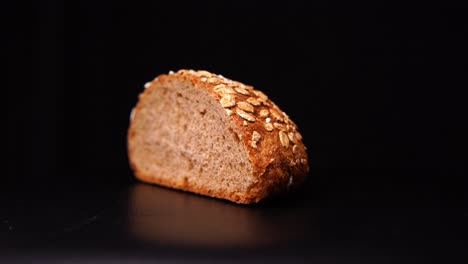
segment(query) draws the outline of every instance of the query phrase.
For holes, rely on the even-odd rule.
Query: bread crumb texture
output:
[[[285,194],[302,185],[309,171],[308,157],[301,135],[296,125],[267,95],[251,86],[202,70],[183,69],[178,71],[160,75],[150,82],[146,83],[136,105],[131,112],[127,141],[129,160],[136,177],[141,181],[243,204],[256,203],[265,198]]]

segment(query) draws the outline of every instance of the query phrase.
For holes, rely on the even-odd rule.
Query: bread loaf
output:
[[[290,191],[303,183],[309,170],[306,149],[296,125],[285,113],[262,92],[252,87],[206,71],[181,70],[160,75],[145,85],[145,90],[140,94],[136,106],[132,109],[127,141],[130,165],[136,177],[141,181],[245,204],[258,202],[262,199]]]

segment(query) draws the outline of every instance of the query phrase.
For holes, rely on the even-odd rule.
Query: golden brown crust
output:
[[[189,82],[194,86],[206,89],[213,98],[217,100],[224,109],[230,121],[232,131],[236,133],[247,152],[253,168],[253,176],[258,180],[244,193],[215,193],[194,184],[168,182],[154,175],[145,175],[135,167],[131,159],[131,153],[129,153],[131,166],[137,178],[143,181],[158,184],[169,187],[233,201],[233,202],[246,204],[260,201],[261,199],[281,193],[301,185],[304,181],[309,169],[307,153],[300,134],[295,123],[275,104],[263,93],[251,86],[205,71],[181,70],[164,74],[157,77],[151,82],[146,84],[145,88],[164,82],[170,81],[174,78],[181,79]],[[132,127],[130,126],[128,134],[128,141],[132,140]],[[139,97],[140,102],[145,96],[146,90]],[[140,109],[138,103],[132,112],[136,112]]]

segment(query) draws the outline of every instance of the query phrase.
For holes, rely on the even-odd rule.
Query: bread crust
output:
[[[188,82],[194,86],[205,90],[225,109],[225,113],[229,119],[232,131],[236,133],[246,152],[253,168],[254,182],[246,192],[229,193],[221,191],[213,191],[193,183],[182,182],[178,183],[170,182],[157,175],[146,175],[135,166],[132,153],[129,147],[129,159],[130,165],[136,177],[141,181],[218,198],[224,199],[243,204],[255,203],[265,198],[285,193],[300,186],[304,182],[309,170],[308,155],[300,134],[295,123],[273,102],[263,93],[252,86],[228,79],[222,76],[205,71],[196,71],[189,69],[183,69],[178,71],[160,75],[145,85],[145,89],[139,96],[139,101],[132,111],[131,117],[137,114],[148,91],[164,83],[176,79]],[[134,129],[130,121],[127,141],[131,141],[134,135]]]

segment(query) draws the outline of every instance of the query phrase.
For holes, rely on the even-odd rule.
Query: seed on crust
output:
[[[261,109],[259,112],[259,116],[262,117],[268,117],[269,115],[270,114],[268,109]]]
[[[297,129],[296,125],[291,121],[289,120],[288,124],[289,124],[292,131],[295,132]]]
[[[254,90],[253,92],[258,98],[259,96],[259,100],[260,98],[262,102],[268,100],[268,97],[262,92],[258,90]]]
[[[216,77],[211,77],[207,79],[208,83],[219,83],[219,79]]]
[[[232,86],[233,81],[231,79],[225,78],[222,80],[222,83],[226,84],[224,85]]]
[[[244,84],[234,80],[230,80],[228,85],[233,88],[244,86],[245,86]]]
[[[217,84],[213,89],[213,91],[220,95],[229,94],[235,94],[235,92],[232,88],[228,87],[223,84]]]
[[[243,122],[243,126],[248,126],[248,123],[245,119]]]
[[[277,120],[281,122],[285,121],[284,120],[282,116],[275,110],[271,109],[273,110],[270,111],[272,116]]]
[[[298,149],[298,146],[297,145],[293,145],[292,149],[293,153],[297,153]]]
[[[235,96],[231,94],[225,94],[220,100],[221,105],[225,108],[231,107],[236,105]]]
[[[302,158],[303,159],[300,159],[301,164],[306,164],[306,159]]]
[[[220,90],[221,90],[226,86],[223,84],[219,84],[213,87],[213,91],[218,94],[222,93],[221,92]]]
[[[256,131],[253,131],[252,136],[252,141],[259,141],[261,138],[261,134]]]
[[[151,86],[151,82],[147,82],[146,84],[145,82],[144,88],[146,89]]]
[[[246,102],[242,102],[242,101],[237,103],[237,107],[245,111],[253,113],[254,111],[254,107],[250,104]]]
[[[271,121],[271,120],[268,116],[265,120],[266,123],[270,123]]]
[[[295,144],[297,144],[297,141],[295,137],[294,133],[290,132],[288,134],[289,140]]]
[[[285,148],[289,147],[289,141],[288,137],[286,133],[282,131],[279,131],[279,138],[281,143]]]
[[[270,123],[265,123],[265,129],[268,131],[273,131],[274,128],[272,124]]]
[[[184,74],[197,75],[197,72],[192,69],[188,69],[190,70],[179,70],[178,73]]]
[[[261,103],[261,102],[257,100],[257,99],[253,97],[250,97],[246,99],[246,103],[247,102],[255,106],[259,106]]]
[[[273,124],[276,129],[277,127],[277,129],[285,132],[287,131],[286,126],[280,123],[275,122],[274,124]]]
[[[255,149],[257,149],[257,142],[255,141],[251,141],[253,140],[249,141],[250,146]]]
[[[228,116],[231,116],[233,113],[234,112],[230,109],[225,109]]]
[[[249,95],[250,93],[247,88],[243,85],[237,87],[235,87],[235,90],[239,93],[243,94],[244,95]]]
[[[251,114],[246,112],[241,109],[237,108],[236,111],[237,114],[241,117],[247,120],[247,121],[254,122],[255,122],[256,119],[255,119],[254,115]]]
[[[302,141],[302,135],[298,132],[296,130],[295,134],[295,138],[300,141],[301,139]]]
[[[225,76],[220,76],[219,79],[220,83],[227,85],[228,85],[230,80],[224,77]]]
[[[204,70],[200,70],[195,73],[199,76],[210,77],[213,75],[209,72]]]

